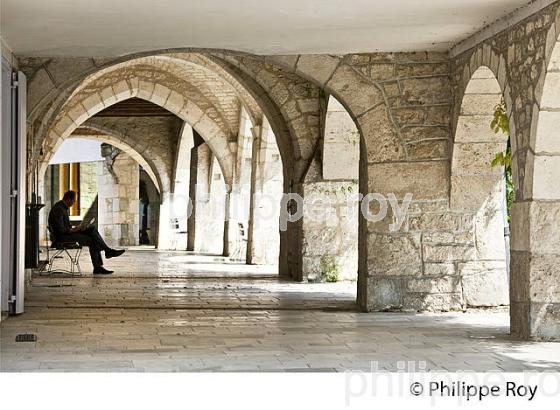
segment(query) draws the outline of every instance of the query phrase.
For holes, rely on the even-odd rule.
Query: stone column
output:
[[[230,242],[230,238],[232,237],[232,233],[230,231],[231,204],[231,188],[227,188],[225,195],[224,208],[224,217],[223,240],[223,248],[222,255],[226,257],[230,256],[230,250],[232,246]]]
[[[189,232],[188,249],[197,252],[223,254],[224,236],[225,187],[218,163],[207,144],[203,144],[193,149],[197,151],[193,158],[193,167],[197,168],[192,174],[191,195],[193,199],[193,213],[189,219],[188,228]]]
[[[533,152],[528,145],[518,147],[513,156],[514,170],[517,191],[511,217],[511,275],[510,298],[510,321],[512,335],[524,339],[560,341],[560,185],[558,181],[560,174],[560,155],[558,155],[558,127],[560,100],[557,85],[560,80],[560,72],[549,72],[550,80],[554,79],[553,86],[545,89],[540,113],[533,112],[533,121],[538,123]],[[517,133],[528,134],[527,128],[518,127]],[[524,169],[518,169],[516,178],[515,167],[525,163]],[[519,175],[525,176],[523,181]]]
[[[191,151],[194,146],[193,128],[187,123],[184,123],[180,138],[174,167],[173,190],[173,199],[172,218],[176,218],[176,225],[179,227],[171,232],[172,237],[171,239],[170,248],[174,250],[184,250],[188,248],[188,209],[191,161]]]
[[[558,266],[560,266],[560,235],[557,229],[560,223],[560,201],[552,201],[527,200],[515,202],[513,206],[512,217],[510,314],[511,335],[524,339],[558,340],[560,333],[560,287],[558,277]]]
[[[196,231],[197,205],[197,185],[198,177],[199,155],[198,147],[193,147],[191,151],[190,173],[189,178],[189,197],[192,202],[192,212],[187,222],[187,251],[195,251]]]
[[[98,227],[101,234],[110,246],[128,246],[137,245],[139,240],[139,167],[136,161],[122,151],[115,158],[110,172],[106,162],[102,161],[98,163],[98,185],[99,189],[98,198]]]
[[[247,264],[278,264],[279,260],[280,245],[279,220],[280,203],[283,191],[282,164],[275,138],[266,119],[261,127],[253,127],[252,163],[251,178],[251,190],[248,231],[247,258]]]
[[[173,213],[172,210],[173,205],[172,200],[172,193],[163,191],[160,195],[161,201],[159,208],[158,244],[158,249],[165,250],[169,250],[173,248],[172,244],[174,235],[175,225],[172,220]]]
[[[252,130],[252,123],[248,114],[244,108],[241,108],[240,114],[238,138],[235,144],[230,143],[230,145],[236,153],[236,160],[230,196],[228,232],[229,232],[229,257],[234,260],[242,261],[246,261],[247,247],[247,233],[249,221],[250,207],[251,174],[252,170],[252,145],[253,139]]]

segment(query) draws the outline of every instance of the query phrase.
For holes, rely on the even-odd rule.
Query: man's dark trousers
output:
[[[64,234],[61,236],[60,241],[65,241],[76,242],[83,246],[87,246],[89,249],[91,260],[94,268],[99,268],[103,266],[103,262],[101,252],[110,249],[94,226],[91,226],[82,231]]]

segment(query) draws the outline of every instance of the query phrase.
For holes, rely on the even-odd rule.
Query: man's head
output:
[[[73,206],[76,200],[76,192],[71,190],[64,193],[62,200],[66,205],[69,208]]]

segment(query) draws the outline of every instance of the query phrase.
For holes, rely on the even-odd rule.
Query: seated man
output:
[[[88,246],[92,262],[94,269],[93,274],[110,274],[114,272],[104,268],[101,251],[104,251],[107,259],[122,255],[125,251],[110,248],[104,241],[97,230],[94,226],[82,227],[72,227],[69,218],[69,208],[72,207],[76,199],[76,192],[72,191],[67,191],[61,200],[54,204],[49,213],[48,222],[53,238],[51,238],[53,242],[76,242],[83,246]]]

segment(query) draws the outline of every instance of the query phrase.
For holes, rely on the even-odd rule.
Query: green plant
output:
[[[494,112],[494,116],[490,126],[494,131],[495,133],[502,132],[509,136],[509,118],[507,114],[507,109],[504,98],[502,98],[499,104],[495,106]]]
[[[334,257],[329,255],[325,255],[321,257],[320,261],[321,277],[327,282],[333,283],[339,281],[340,268]]]
[[[507,114],[507,109],[503,97],[499,104],[495,107],[494,116],[490,126],[494,131],[496,133],[501,132],[509,136],[505,152],[499,152],[491,162],[491,167],[503,166],[504,168],[506,187],[506,198],[507,206],[508,222],[510,221],[512,204],[514,199],[514,188],[512,176],[512,165],[513,161],[509,135],[509,118]]]

